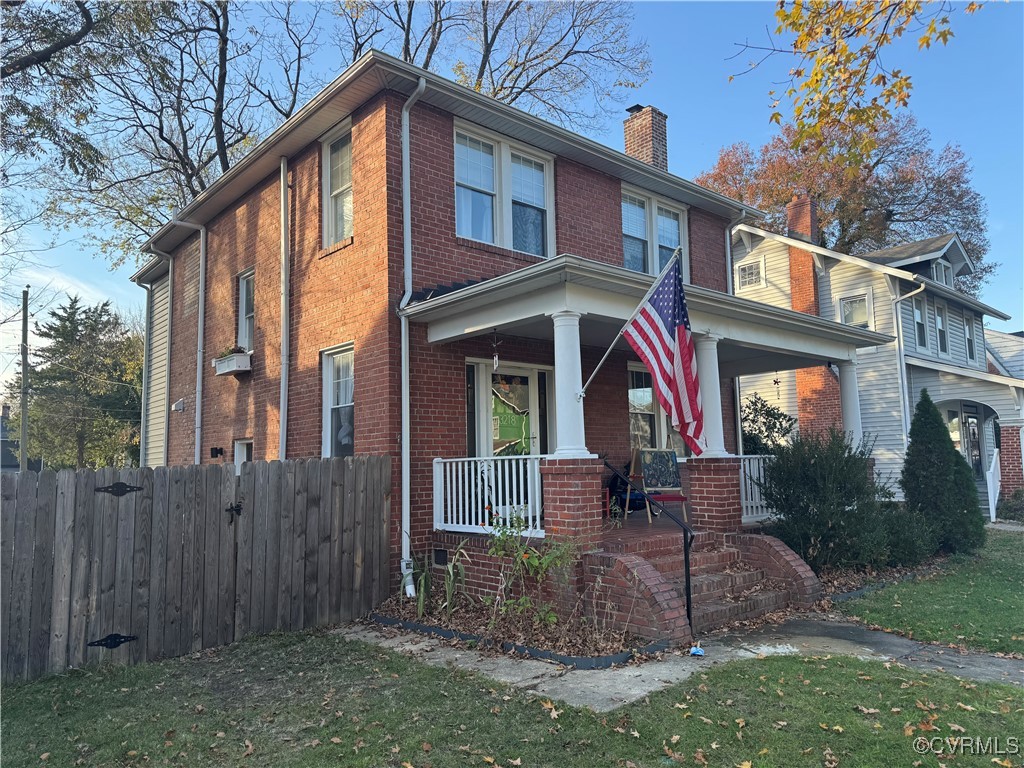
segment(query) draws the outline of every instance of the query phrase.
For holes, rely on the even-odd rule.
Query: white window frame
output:
[[[950,332],[950,315],[948,306],[945,301],[938,300],[934,300],[935,311],[936,353],[942,357],[950,357],[952,348]],[[940,311],[944,319],[944,327],[946,338],[946,349],[942,350],[942,343],[939,331],[939,321]]]
[[[352,236],[352,232],[346,235],[334,232],[334,224],[333,207],[331,201],[331,164],[330,149],[332,144],[347,134],[351,134],[351,119],[347,119],[321,137],[321,205],[322,227],[322,249],[328,249],[333,247]],[[354,186],[351,178],[347,187],[350,191]]]
[[[968,311],[964,310],[963,319],[965,339],[964,341],[966,354],[968,362],[977,362],[977,337],[974,319],[974,315]]]
[[[552,258],[556,252],[555,222],[556,218],[555,205],[554,156],[496,133],[459,119],[454,119],[451,149],[454,158],[458,134],[492,145],[494,152],[495,163],[494,196],[494,242],[483,241],[463,235],[458,235],[464,239],[499,247],[543,259]],[[545,219],[545,252],[543,256],[516,250],[513,246],[512,153],[543,165],[544,169]],[[453,190],[457,194],[458,183],[454,179],[455,168],[453,163]]]
[[[765,254],[758,256],[745,258],[735,265],[734,283],[736,292],[751,290],[766,287],[766,265]],[[745,285],[742,284],[741,276],[743,267],[758,266],[758,282]]]
[[[621,184],[620,207],[621,211],[621,197],[630,196],[644,201],[646,210],[647,248],[648,259],[647,274],[656,275],[660,274],[659,244],[657,238],[657,212],[659,207],[666,209],[679,216],[680,230],[680,244],[681,250],[680,261],[683,283],[690,284],[690,269],[689,260],[690,246],[688,232],[688,205],[659,197],[638,188]]]
[[[340,354],[352,354],[353,366],[353,393],[352,397],[353,417],[353,431],[355,426],[354,414],[356,397],[354,354],[354,342],[349,342],[320,350],[320,362],[322,378],[321,417],[321,433],[322,437],[321,456],[326,459],[331,457],[332,442],[330,433],[332,401],[333,367],[327,364],[328,359]]]
[[[927,299],[923,296],[916,296],[912,298],[911,309],[914,333],[915,349],[929,351],[930,347],[928,315],[928,304]],[[918,323],[916,314],[918,303],[920,303],[922,319],[921,324],[924,329],[924,335],[925,343],[921,345],[918,330]]]
[[[491,374],[495,372],[492,359],[467,357],[464,364],[475,368],[476,423],[474,427],[476,433],[477,453],[478,457],[491,456],[493,451],[491,383]],[[554,366],[500,360],[497,372],[528,377],[530,381],[530,405],[531,413],[540,415],[539,390],[537,383],[537,375],[542,372],[546,374],[547,401],[547,428],[549,452],[553,452],[557,443],[555,410],[556,402],[554,375]],[[531,446],[539,446],[539,431],[535,438],[531,435]]]
[[[233,446],[234,452],[233,457],[236,475],[240,475],[241,467],[244,462],[253,460],[253,452],[254,442],[252,438],[235,440]]]
[[[948,287],[953,287],[953,271],[951,263],[944,259],[940,258],[933,262],[932,269],[932,276],[935,281]],[[948,282],[946,278],[948,275]]]
[[[249,353],[253,352],[255,328],[255,269],[248,269],[238,274],[236,284],[238,293],[237,308],[237,314],[236,345]],[[253,307],[246,306],[246,292],[243,285],[250,280],[253,286]],[[247,321],[250,316],[252,317],[252,328],[250,329]]]
[[[674,450],[675,448],[669,437],[673,429],[668,415],[662,407],[655,393],[654,398],[655,449],[662,450]],[[642,362],[628,361],[627,366],[628,371],[639,371],[649,373],[649,371]],[[677,461],[682,464],[687,457],[684,453],[677,452]],[[627,395],[631,379],[627,372],[626,381]],[[627,420],[629,413],[627,401]],[[629,438],[628,425],[627,426],[627,438]],[[633,447],[630,442],[631,452]]]
[[[873,295],[871,288],[868,288],[862,291],[854,291],[835,296],[834,302],[835,322],[844,323],[842,310],[844,301],[846,301],[864,298],[868,322],[866,328],[868,330],[874,330],[875,325],[874,320]]]

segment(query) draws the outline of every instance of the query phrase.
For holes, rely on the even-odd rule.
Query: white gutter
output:
[[[203,376],[205,317],[205,296],[207,245],[207,228],[203,225],[198,225],[190,222],[174,219],[170,223],[175,226],[181,226],[193,229],[200,233],[200,257],[199,270],[197,340],[196,363],[196,384],[194,464],[201,464],[201,453]]]
[[[280,266],[281,294],[280,298],[281,316],[279,425],[279,438],[278,459],[284,461],[286,457],[288,412],[288,399],[290,352],[290,238],[288,164],[287,157],[281,156],[280,161]]]
[[[904,295],[897,295],[891,302],[894,321],[896,344],[901,411],[901,415],[903,423],[903,439],[904,449],[908,446],[910,424],[909,401],[907,389],[906,366],[901,313],[898,306],[903,300],[913,297],[926,289],[927,285],[921,284],[918,288]],[[899,284],[897,280],[896,285],[896,291],[899,292]]]
[[[410,112],[413,105],[419,100],[426,88],[426,79],[420,76],[415,90],[404,104],[401,116],[402,188],[402,218],[404,292],[399,303],[401,334],[401,560],[401,572],[406,594],[410,598],[415,597],[415,588],[412,577],[413,567],[411,556],[411,536],[410,433],[411,429],[409,323],[409,317],[402,312],[412,297],[411,171],[410,124]]]

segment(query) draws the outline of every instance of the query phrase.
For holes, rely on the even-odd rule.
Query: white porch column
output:
[[[851,435],[852,441],[855,446],[860,443],[862,436],[862,430],[857,375],[857,365],[856,360],[838,362],[839,374],[841,409],[843,423],[843,428],[846,433]]]
[[[594,458],[586,448],[585,439],[583,399],[578,396],[582,389],[582,374],[579,325],[581,313],[565,310],[551,314],[554,328],[555,435],[555,456],[559,458]]]
[[[697,364],[697,372],[700,385],[704,423],[704,434],[707,448],[700,456],[711,458],[731,455],[725,450],[719,367],[717,348],[720,337],[709,334],[695,337],[695,344]]]

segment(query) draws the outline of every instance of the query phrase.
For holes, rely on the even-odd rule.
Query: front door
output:
[[[491,419],[491,455],[500,456],[530,455],[538,452],[539,435],[537,414],[538,408],[537,372],[527,368],[501,367],[491,373],[490,401]]]

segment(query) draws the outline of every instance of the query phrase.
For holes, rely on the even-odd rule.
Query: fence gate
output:
[[[367,613],[388,595],[390,457],[365,457],[245,463],[238,477],[233,464],[177,467],[5,473],[0,477],[0,665],[3,681],[26,680],[103,660],[126,664],[179,655],[235,641],[248,634],[336,624]]]

